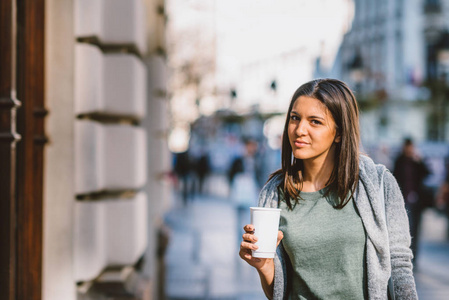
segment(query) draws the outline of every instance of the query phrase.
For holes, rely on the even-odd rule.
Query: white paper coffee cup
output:
[[[255,244],[258,246],[258,250],[252,250],[252,256],[259,258],[274,258],[276,250],[276,246],[279,226],[279,222],[281,209],[274,208],[254,207],[250,207],[251,219],[251,223],[254,227],[254,234],[258,239]]]

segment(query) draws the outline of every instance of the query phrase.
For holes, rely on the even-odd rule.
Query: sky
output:
[[[169,19],[169,34],[178,44],[187,45],[182,48],[178,47],[176,54],[186,59],[198,52],[197,48],[192,47],[191,43],[198,43],[198,39],[209,42],[213,48],[217,63],[218,81],[227,81],[229,77],[236,78],[236,74],[241,73],[241,69],[254,62],[267,61],[285,53],[300,52],[305,64],[301,69],[302,74],[301,78],[311,79],[313,68],[313,61],[317,56],[322,55],[324,64],[330,68],[344,33],[350,29],[353,13],[353,5],[352,0],[167,0]],[[209,50],[202,46],[203,56]],[[191,34],[179,35],[186,32]]]
[[[344,33],[350,29],[353,15],[353,0],[166,0],[168,16],[168,26],[169,62],[170,67],[179,66],[184,62],[214,59],[214,66],[203,67],[205,80],[199,89],[186,88],[185,90],[179,88],[183,73],[173,76],[172,89],[175,93],[171,99],[173,118],[180,127],[187,128],[187,124],[202,114],[208,115],[221,108],[229,108],[242,112],[255,104],[260,104],[263,111],[281,111],[290,100],[291,95],[300,84],[312,79],[315,59],[320,55],[325,66],[331,67]],[[278,89],[275,96],[266,88],[272,79],[277,79]],[[238,89],[238,99],[232,105],[229,95],[230,88]],[[197,109],[195,102],[197,98],[203,99]]]
[[[321,41],[324,41],[328,47],[335,51],[335,47],[341,40],[342,34],[348,26],[351,16],[350,0],[295,0],[291,1],[283,0],[228,0],[216,2],[217,16],[217,27],[218,35],[222,40],[218,54],[233,56],[241,62],[245,62],[268,57],[284,52],[305,47],[309,53],[319,54]]]

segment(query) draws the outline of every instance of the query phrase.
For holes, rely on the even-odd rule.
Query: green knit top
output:
[[[280,230],[285,234],[282,242],[292,264],[292,274],[290,299],[325,299],[358,300],[367,298],[366,284],[365,255],[366,234],[360,217],[352,200],[343,209],[335,209],[332,205],[337,200],[336,195],[332,194],[324,197],[325,189],[315,192],[301,192],[299,203],[290,210],[283,199],[280,204],[281,211]]]

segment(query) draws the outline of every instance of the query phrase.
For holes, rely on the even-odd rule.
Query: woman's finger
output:
[[[246,253],[245,255],[244,253],[244,258],[248,260],[251,260],[252,259],[252,255],[250,253]]]
[[[249,242],[257,242],[258,238],[257,240],[257,237],[253,234],[246,233],[242,235],[243,240]]]
[[[250,233],[252,232],[253,234],[254,230],[254,226],[252,224],[248,224],[246,225],[242,228],[246,231],[244,232]]]
[[[241,246],[242,249],[244,249],[257,250],[258,248],[258,246],[252,243],[247,243],[249,242],[242,241]]]
[[[278,231],[277,242],[276,246],[278,246],[280,242],[283,238],[283,236],[284,236],[282,231]]]
[[[252,255],[251,249],[247,249],[241,246],[240,247],[239,256],[243,259],[249,259],[252,257],[251,253]]]
[[[252,256],[252,253],[250,249],[247,249],[242,246],[240,248],[239,255],[242,259],[250,263],[252,262],[255,263],[262,261],[258,258],[256,258]]]

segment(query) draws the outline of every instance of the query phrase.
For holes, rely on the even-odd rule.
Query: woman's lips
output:
[[[294,143],[296,147],[303,147],[308,145],[310,144],[303,141],[295,141]]]

